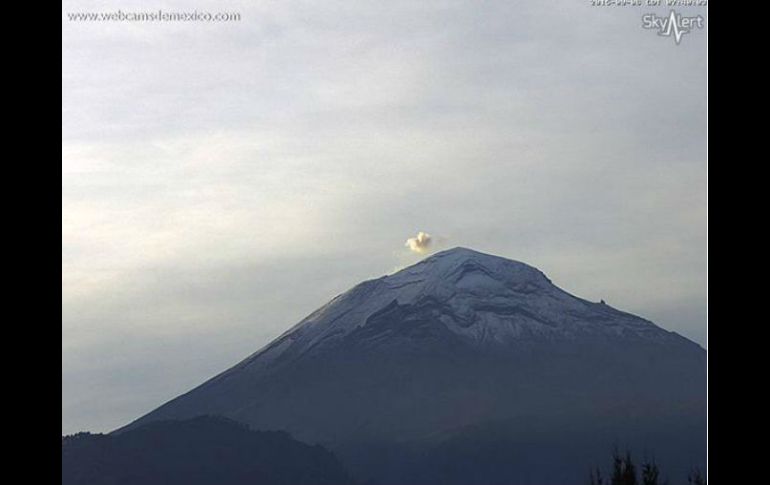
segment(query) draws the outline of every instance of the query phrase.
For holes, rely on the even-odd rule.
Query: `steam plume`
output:
[[[432,237],[428,234],[424,232],[420,231],[416,236],[408,239],[405,244],[411,251],[419,253],[425,253],[430,247],[432,243]]]

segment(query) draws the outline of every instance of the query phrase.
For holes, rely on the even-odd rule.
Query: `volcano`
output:
[[[303,441],[329,446],[358,478],[382,484],[557,484],[584,483],[589,467],[604,463],[613,446],[627,447],[640,455],[652,457],[673,477],[683,476],[690,467],[706,464],[706,351],[694,342],[644,319],[599,302],[585,301],[557,287],[540,270],[523,263],[463,248],[442,251],[394,274],[364,282],[338,296],[240,363],[114,433],[155,421],[181,420],[203,415],[220,415],[259,430],[282,430]]]

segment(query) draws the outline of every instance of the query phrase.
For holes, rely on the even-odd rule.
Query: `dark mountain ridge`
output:
[[[319,446],[310,446],[292,439],[288,433],[252,431],[244,425],[222,417],[201,416],[190,420],[153,422],[124,433],[108,435],[83,433],[62,437],[62,485],[212,485],[244,485],[249,484],[272,485],[342,485],[354,483],[331,453]]]

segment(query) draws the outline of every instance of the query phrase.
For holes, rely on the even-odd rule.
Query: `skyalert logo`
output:
[[[659,36],[669,37],[673,36],[676,44],[679,45],[684,34],[690,33],[694,28],[703,29],[705,21],[704,17],[700,15],[687,17],[672,10],[667,17],[661,17],[655,14],[646,14],[642,16],[642,28],[656,31]]]

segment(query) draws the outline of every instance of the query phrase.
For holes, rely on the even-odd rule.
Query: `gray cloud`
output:
[[[555,3],[473,2],[235,2],[226,9],[240,11],[244,20],[236,24],[63,24],[62,297],[63,431],[107,430],[123,424],[241,359],[338,293],[359,282],[417,260],[399,245],[416,228],[428,228],[460,245],[521,260],[539,267],[564,290],[654,319],[656,323],[705,344],[706,49],[703,30],[685,36],[679,46],[640,27],[641,10],[633,8],[596,8],[566,0]],[[62,10],[104,9],[101,3],[66,1]],[[157,9],[156,3],[136,1],[120,7]],[[218,11],[220,3],[202,2],[195,9]],[[183,2],[170,2],[163,9],[186,9]]]

